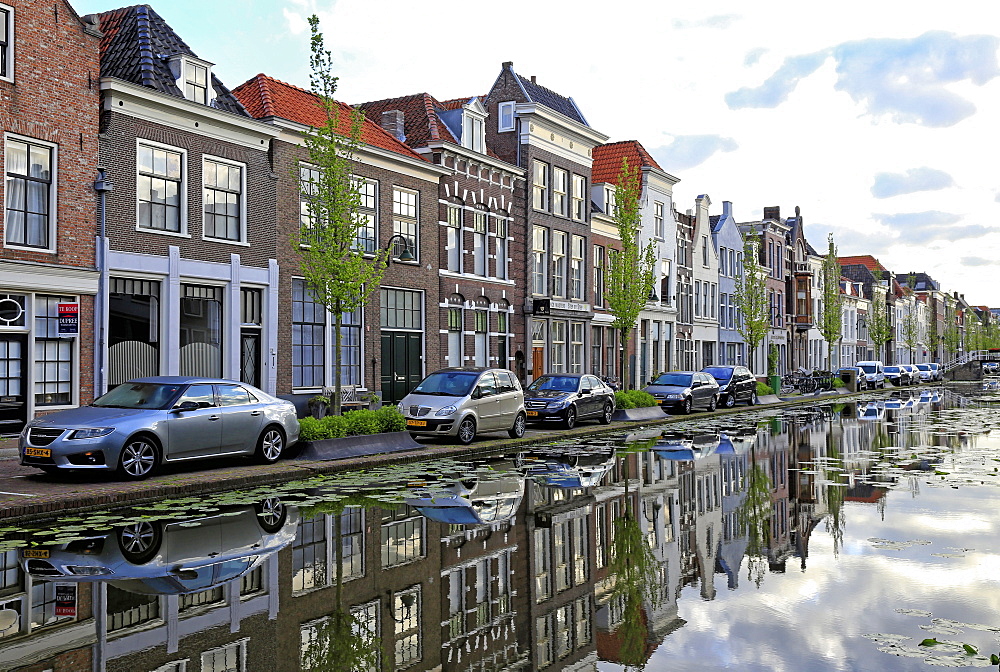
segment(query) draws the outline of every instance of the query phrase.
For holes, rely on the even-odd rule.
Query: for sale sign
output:
[[[76,617],[77,613],[77,585],[68,583],[60,583],[55,585],[55,616],[63,616]]]
[[[74,336],[79,335],[79,303],[57,303],[58,321],[58,334],[62,336]]]

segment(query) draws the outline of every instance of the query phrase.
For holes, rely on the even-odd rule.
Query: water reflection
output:
[[[912,613],[962,617],[985,628],[948,636],[992,647],[990,581],[978,567],[998,566],[994,517],[996,468],[990,436],[969,428],[997,422],[971,398],[941,389],[778,413],[754,412],[580,444],[556,444],[455,470],[413,468],[393,483],[337,478],[312,482],[297,495],[177,521],[133,522],[110,531],[3,553],[0,592],[0,668],[181,672],[200,670],[406,670],[785,669],[923,669],[925,657],[887,656],[877,647],[905,650],[903,642],[924,632]],[[936,517],[950,524],[928,525]]]

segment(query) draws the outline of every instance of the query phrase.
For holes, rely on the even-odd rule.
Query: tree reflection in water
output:
[[[755,449],[751,449],[751,458],[746,480],[746,497],[737,510],[738,521],[741,528],[746,530],[747,538],[746,556],[748,564],[748,579],[752,581],[759,587],[768,568],[767,554],[771,543],[771,525],[772,507],[771,494],[772,482],[765,470],[757,461]]]

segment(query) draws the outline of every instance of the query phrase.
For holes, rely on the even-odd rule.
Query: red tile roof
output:
[[[592,183],[597,184],[606,183],[617,184],[621,169],[623,158],[627,159],[630,168],[643,167],[650,167],[662,170],[657,163],[638,141],[630,140],[605,144],[594,148],[593,153]]]
[[[858,265],[864,266],[871,271],[885,271],[887,270],[877,259],[870,255],[862,255],[858,256],[854,256],[838,257],[838,261],[841,266]]]
[[[380,120],[383,112],[397,110],[403,112],[406,143],[411,147],[422,147],[432,142],[446,141],[455,144],[460,144],[435,112],[435,108],[441,109],[441,104],[429,94],[423,93],[364,103],[357,106],[372,120]]]
[[[251,116],[257,119],[276,117],[317,128],[326,122],[326,117],[317,97],[314,93],[263,74],[259,74],[233,90],[233,94],[243,105]],[[414,158],[424,159],[407,145],[399,141],[378,124],[366,118],[361,125],[361,143]],[[350,118],[353,107],[335,100],[340,130],[345,134],[350,131]]]

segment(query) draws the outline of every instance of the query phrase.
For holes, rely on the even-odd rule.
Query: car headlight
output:
[[[454,405],[449,405],[438,410],[435,414],[438,417],[454,415],[457,411],[457,407]]]
[[[79,576],[97,576],[113,574],[111,570],[105,567],[97,566],[67,566],[66,568],[69,573]]]
[[[105,427],[101,428],[87,428],[74,430],[68,438],[71,439],[89,439],[102,437],[110,434],[115,431],[115,427]]]
[[[674,400],[683,398],[683,394],[669,394],[665,395],[666,400],[667,399],[672,399]]]
[[[558,409],[566,406],[567,402],[564,398],[563,400],[558,400],[547,403],[547,408],[554,409]]]
[[[404,405],[401,402],[397,404],[397,409],[399,413],[405,415]]]

